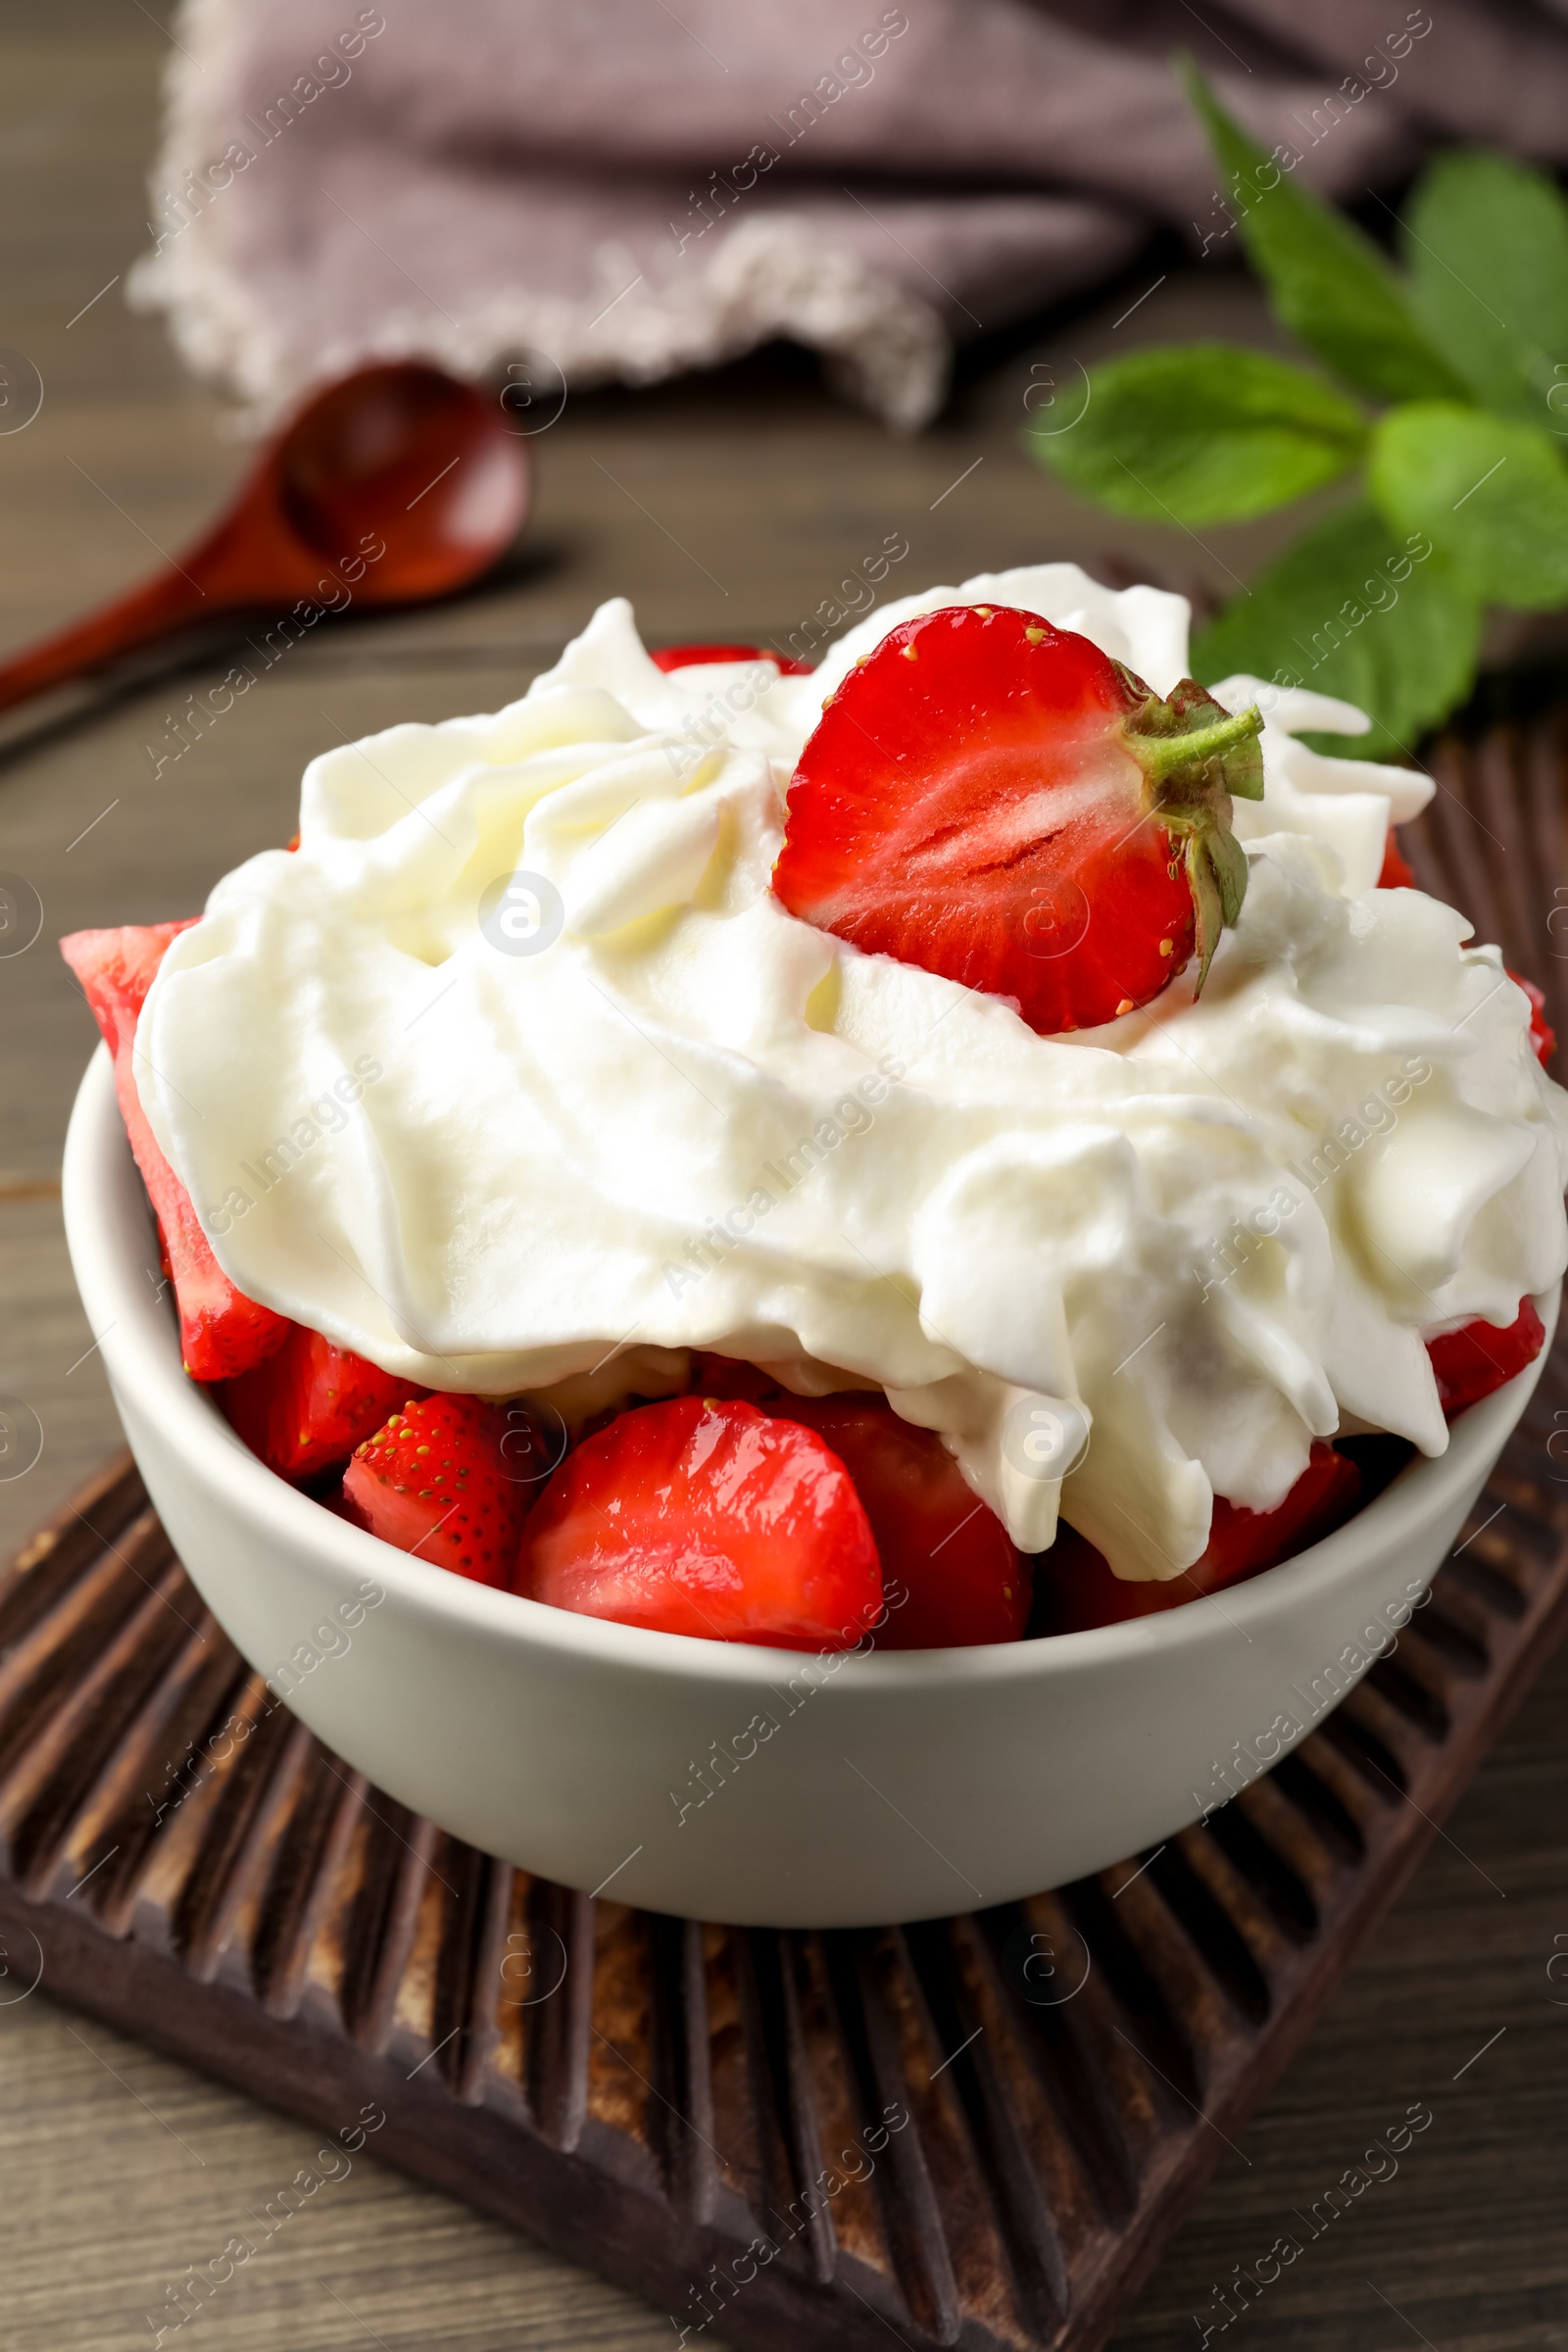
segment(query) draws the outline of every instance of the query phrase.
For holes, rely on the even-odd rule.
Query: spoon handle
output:
[[[172,563],[127,593],[41,640],[0,665],[0,712],[8,710],[44,691],[97,670],[115,659],[200,620],[231,611],[233,599],[216,587],[210,592],[188,571]]]

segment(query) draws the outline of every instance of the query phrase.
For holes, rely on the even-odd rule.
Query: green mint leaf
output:
[[[1568,471],[1553,440],[1541,430],[1476,410],[1443,403],[1421,403],[1393,410],[1376,426],[1368,469],[1368,489],[1395,533],[1428,533],[1439,554],[1459,569],[1477,598],[1520,610],[1545,609],[1568,601]]]
[[[1309,528],[1200,634],[1191,655],[1195,676],[1209,685],[1240,671],[1340,697],[1365,710],[1375,722],[1370,735],[1307,739],[1344,758],[1394,759],[1412,753],[1419,734],[1466,698],[1475,674],[1481,628],[1480,604],[1469,584],[1419,532],[1411,539],[1396,532],[1368,502],[1360,500]]]
[[[1402,282],[1375,245],[1348,220],[1314,197],[1290,175],[1300,156],[1283,143],[1267,157],[1223,111],[1194,63],[1179,61],[1190,96],[1208,131],[1249,256],[1265,280],[1275,312],[1286,327],[1354,388],[1378,400],[1465,398],[1467,389],[1419,324]]]
[[[1087,405],[1075,426],[1025,434],[1034,455],[1083,495],[1124,515],[1198,525],[1252,516],[1286,503],[1341,475],[1364,451],[1367,427],[1359,411],[1322,379],[1266,355],[1221,344],[1193,344],[1141,351],[1099,368],[1090,375]]]
[[[1481,401],[1502,414],[1551,429],[1568,432],[1568,416],[1551,409],[1554,391],[1561,411],[1568,411],[1568,206],[1550,178],[1501,154],[1479,151],[1441,155],[1424,174],[1406,211],[1403,233],[1415,308],[1428,332]]]

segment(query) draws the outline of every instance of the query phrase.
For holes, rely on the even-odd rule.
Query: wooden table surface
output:
[[[325,629],[297,648],[179,760],[153,771],[171,715],[227,667],[218,656],[0,746],[0,863],[42,897],[43,936],[0,970],[0,1390],[26,1399],[46,1433],[41,1460],[0,1491],[0,1539],[9,1544],[66,1494],[117,1441],[115,1414],[70,1278],[55,1182],[70,1100],[92,1041],[89,1018],[52,945],[65,930],[192,912],[226,867],[292,831],[300,767],[323,744],[398,720],[491,708],[518,693],[607,594],[630,594],[649,638],[786,639],[891,532],[908,540],[887,594],[1028,560],[1141,556],[1222,588],[1269,543],[1265,526],[1181,542],[1092,516],[1053,490],[1017,448],[1029,389],[1129,340],[1214,331],[1265,342],[1269,332],[1244,280],[1154,260],[1090,312],[1027,345],[994,343],[937,430],[902,441],[827,397],[810,365],[786,356],[662,391],[576,398],[539,440],[537,514],[521,552],[498,581],[445,609]],[[1200,2343],[1234,2265],[1250,2266],[1412,2101],[1431,2105],[1435,2126],[1234,2326],[1275,2352],[1372,2352],[1421,2341],[1441,2352],[1568,2352],[1568,1668],[1559,1657],[1544,1677],[1305,2049],[1247,2132],[1114,2339],[1119,2351]],[[37,418],[0,441],[0,648],[17,644],[133,579],[194,530],[245,462],[217,400],[185,379],[157,326],[125,311],[122,273],[146,241],[144,189],[167,36],[137,0],[0,9],[0,343],[26,354],[46,388]],[[0,2266],[4,2352],[112,2352],[148,2342],[167,2282],[211,2254],[312,2155],[305,2130],[59,2009],[0,1953]],[[390,2352],[512,2352],[668,2344],[670,2320],[364,2159],[193,2326],[222,2352],[321,2352],[370,2341]],[[1116,320],[1163,269],[1169,275],[1122,330]]]

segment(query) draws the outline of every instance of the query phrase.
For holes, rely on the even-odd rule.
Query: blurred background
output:
[[[1218,492],[1187,474],[1107,498],[1108,438],[1093,477],[1060,454],[1092,443],[1125,360],[1174,343],[1237,345],[1316,369],[1247,259],[1247,209],[1169,60],[1188,51],[1258,153],[1418,270],[1393,223],[1432,158],[1484,147],[1551,172],[1568,150],[1568,9],[1345,0],[1031,6],[1024,0],[794,0],[789,10],[641,0],[579,5],[255,0],[0,6],[0,658],[171,566],[204,530],[300,400],[368,363],[429,360],[474,383],[531,482],[524,525],[489,570],[446,600],[371,612],[368,591],[274,643],[267,606],[0,716],[0,1389],[37,1416],[42,1455],[0,1489],[8,1549],[120,1443],[59,1230],[60,1142],[93,1025],[52,944],[67,930],[192,914],[223,870],[292,833],[302,765],[330,743],[514,699],[609,595],[629,596],[648,643],[739,642],[806,658],[871,605],[981,570],[1065,557],[1117,583],[1153,577],[1217,614],[1354,492],[1363,424],[1304,419],[1287,385]],[[1216,2290],[1412,2100],[1432,2102],[1439,2127],[1249,2323],[1271,2347],[1365,2352],[1417,2337],[1451,2352],[1568,2346],[1563,2018],[1544,1972],[1568,1930],[1568,1762],[1561,1669],[1538,1686],[1419,1875],[1121,2327],[1119,2352],[1190,2341]],[[45,1996],[0,2007],[7,2352],[144,2343],[166,2279],[211,2249],[315,2147],[301,2128],[48,2005]],[[234,2352],[375,2344],[444,2352],[663,2343],[669,2321],[452,2204],[364,2161],[196,2327]],[[1444,330],[1431,269],[1417,325],[1447,345],[1383,398],[1483,408],[1499,432],[1553,435],[1568,345],[1568,244],[1544,214],[1522,292],[1512,228],[1482,225],[1470,313]],[[1547,545],[1438,545],[1451,589],[1407,659],[1447,666],[1402,740],[1467,698],[1479,652],[1550,675],[1567,589]],[[1339,368],[1342,388],[1376,402],[1366,352]],[[1453,2071],[1495,2027],[1506,2036],[1462,2082]],[[1134,376],[1128,448],[1154,431]],[[1548,481],[1533,500],[1568,559]],[[1320,684],[1355,683],[1338,652]]]

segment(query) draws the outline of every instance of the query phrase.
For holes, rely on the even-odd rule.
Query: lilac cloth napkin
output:
[[[544,416],[560,384],[655,380],[787,336],[818,350],[843,387],[896,424],[918,426],[941,405],[953,343],[1006,324],[1123,267],[1162,223],[1200,246],[1227,226],[1212,161],[1167,61],[1191,49],[1241,121],[1320,191],[1351,197],[1399,177],[1432,143],[1482,140],[1553,162],[1568,156],[1568,0],[1232,0],[1227,10],[1147,0],[185,0],[174,30],[164,147],[151,180],[153,249],[131,272],[131,299],[166,313],[183,355],[267,417],[310,386],[372,357],[427,355],[466,374],[512,360],[519,416]]]

